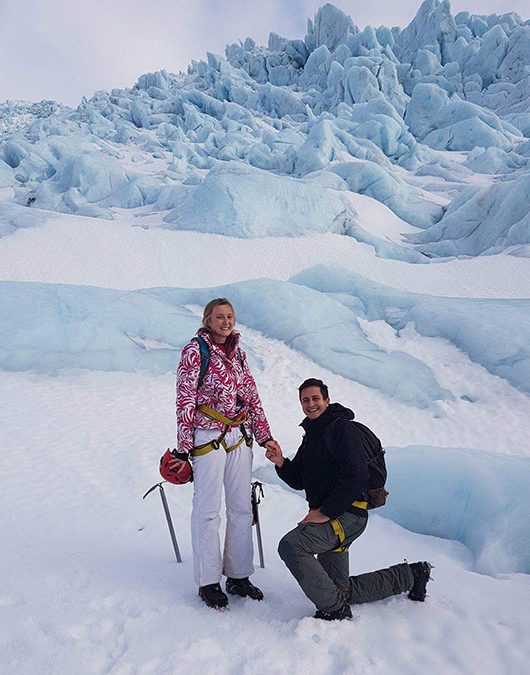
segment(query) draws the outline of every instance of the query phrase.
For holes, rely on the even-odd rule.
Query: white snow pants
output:
[[[192,506],[191,527],[195,584],[202,586],[219,582],[222,574],[235,578],[249,577],[253,572],[252,516],[251,493],[252,450],[244,442],[235,450],[227,454],[222,446],[202,456],[193,457],[194,487]],[[226,514],[226,529],[223,556],[220,551],[220,514],[223,486],[225,494]],[[196,429],[194,443],[197,446],[219,437],[220,432],[216,430]],[[232,429],[224,436],[227,446],[235,444],[241,437],[240,429]]]

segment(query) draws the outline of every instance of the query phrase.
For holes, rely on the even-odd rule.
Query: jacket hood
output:
[[[328,407],[326,412],[334,418],[345,418],[351,420],[355,418],[355,413],[350,409],[346,407],[339,403],[331,403]]]
[[[340,418],[351,420],[355,419],[355,412],[339,403],[331,403],[323,414],[314,420],[310,420],[309,418],[305,417],[301,424],[304,429],[313,428],[316,426],[321,424],[326,425],[332,420]]]

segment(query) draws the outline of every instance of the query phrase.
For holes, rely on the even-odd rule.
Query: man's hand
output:
[[[279,444],[276,440],[272,439],[265,444],[266,451],[265,456],[280,469],[283,465],[284,459],[281,448]]]
[[[298,523],[300,525],[309,523],[318,524],[327,522],[331,519],[319,510],[321,509],[310,509],[308,513],[303,520]]]

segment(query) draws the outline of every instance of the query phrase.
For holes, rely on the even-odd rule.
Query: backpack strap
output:
[[[210,349],[205,339],[200,334],[191,339],[198,343],[200,352],[200,358],[201,362],[198,383],[198,389],[202,386],[206,372],[208,368],[210,360]],[[244,361],[241,349],[238,346],[238,357],[243,371],[244,369]]]
[[[200,358],[201,362],[199,374],[198,384],[198,388],[201,388],[210,360],[210,351],[207,343],[201,335],[197,335],[197,336],[191,339],[198,343],[200,352]]]

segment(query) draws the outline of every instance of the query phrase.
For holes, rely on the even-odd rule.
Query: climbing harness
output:
[[[343,552],[348,550],[350,545],[342,545],[345,540],[345,534],[344,529],[338,518],[330,520],[331,525],[335,534],[339,539],[340,545],[336,548],[332,550],[335,552]],[[357,500],[352,503],[352,505],[358,508],[364,509],[368,509],[368,503],[365,501],[357,501]]]
[[[253,444],[253,440],[246,430],[244,424],[248,419],[248,414],[242,412],[233,419],[228,418],[209,406],[205,405],[199,405],[197,409],[208,417],[222,423],[224,427],[220,435],[215,439],[195,447],[191,453],[194,457],[205,455],[212,451],[217,449],[222,446],[226,453],[234,451],[244,442],[250,449]],[[238,426],[242,435],[238,442],[230,446],[227,445],[224,439],[229,430]]]

